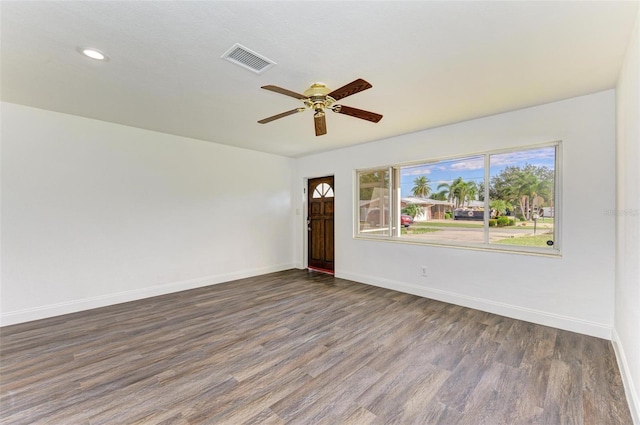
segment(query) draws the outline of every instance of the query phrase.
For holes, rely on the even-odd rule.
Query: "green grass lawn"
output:
[[[416,234],[421,234],[435,232],[439,231],[439,229],[435,229],[431,228],[416,226],[412,226],[409,228],[402,228],[401,230],[401,234],[409,234],[407,235]]]
[[[414,222],[412,226],[421,227],[419,226],[438,227],[444,227],[465,228],[480,228],[484,227],[482,222],[477,223],[458,221],[452,221],[450,222]]]
[[[545,243],[549,240],[553,240],[553,234],[537,234],[539,235],[524,236],[511,238],[502,239],[492,243],[511,245],[524,246],[547,247],[549,246]]]
[[[430,221],[424,222],[414,222],[412,226],[418,227],[422,226],[433,227],[440,227],[444,228],[448,227],[453,228],[483,228],[484,226],[483,222],[473,222],[465,221],[452,220],[445,222],[434,222]],[[537,227],[533,221],[526,222],[516,221],[515,226],[504,226],[510,228],[519,228],[532,229],[536,226],[539,230],[545,229],[549,229],[553,223],[553,219],[544,219],[546,221],[538,220]]]

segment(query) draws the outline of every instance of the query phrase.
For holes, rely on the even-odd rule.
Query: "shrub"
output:
[[[509,225],[509,218],[504,216],[500,216],[502,217],[498,217],[496,221],[497,221],[497,226],[499,227],[503,227]]]
[[[515,219],[510,218],[509,221],[508,227],[509,226],[514,226],[515,224]]]
[[[425,209],[421,206],[417,204],[409,204],[400,211],[404,214],[405,214],[412,216],[414,220],[417,215],[423,214],[424,210]]]
[[[488,224],[489,227],[496,227],[497,223],[497,220],[495,219],[489,219]]]
[[[444,216],[446,220],[447,219],[451,219],[452,217],[452,213],[450,212],[445,212]]]

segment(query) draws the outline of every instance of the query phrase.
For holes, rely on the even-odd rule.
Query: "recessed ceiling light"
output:
[[[94,48],[78,47],[77,50],[80,53],[90,58],[101,61],[108,61],[109,59],[107,55],[100,51]]]

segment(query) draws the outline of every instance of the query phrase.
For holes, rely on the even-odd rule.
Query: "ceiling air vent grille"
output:
[[[274,65],[274,62],[264,57],[237,43],[221,56],[224,59],[257,73],[261,73]]]

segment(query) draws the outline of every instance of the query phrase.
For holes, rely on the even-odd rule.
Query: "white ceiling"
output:
[[[624,2],[314,2],[167,2],[1,1],[0,6],[1,22],[1,98],[5,101],[234,146],[295,157],[604,90],[614,87],[638,9],[638,1]],[[260,89],[261,85],[273,84],[301,93],[314,81],[323,81],[333,90],[360,77],[370,82],[374,87],[339,102],[385,115],[378,124],[330,112],[327,117],[328,134],[316,138],[310,110],[262,125],[255,121],[302,105],[296,99]],[[236,42],[278,63],[259,75],[219,58]],[[107,52],[111,60],[102,64],[79,55],[77,46],[91,46]]]

